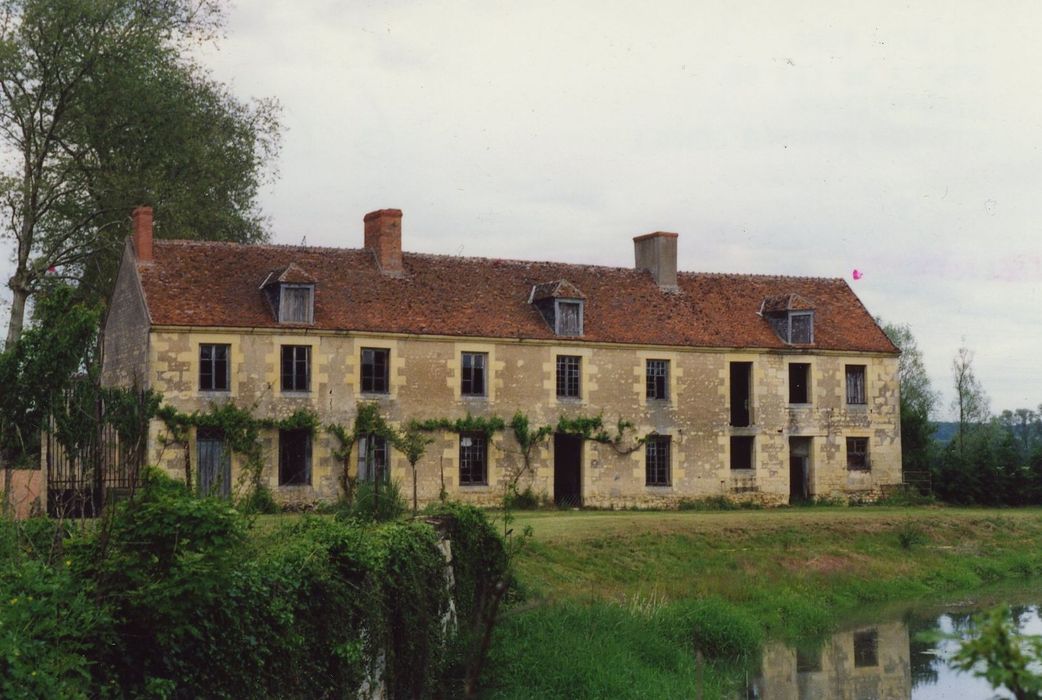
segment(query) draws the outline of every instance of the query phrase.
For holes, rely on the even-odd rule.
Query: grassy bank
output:
[[[824,635],[842,618],[865,606],[895,600],[940,597],[998,582],[1042,576],[1042,510],[863,508],[838,507],[759,511],[647,513],[576,512],[523,514],[514,527],[531,526],[535,534],[517,564],[524,600],[506,613],[496,639],[488,675],[490,697],[687,697],[701,684],[708,697],[719,696],[753,657],[763,638],[795,639]],[[708,662],[700,668],[696,649]]]

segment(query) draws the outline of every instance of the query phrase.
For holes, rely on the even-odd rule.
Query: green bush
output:
[[[504,508],[511,510],[535,510],[541,506],[543,499],[530,488],[530,486],[519,492],[514,489],[508,490],[504,497]]]
[[[401,517],[407,512],[407,507],[401,494],[399,482],[395,481],[378,483],[374,481],[358,481],[355,487],[352,500],[344,505],[337,514],[337,518],[342,520],[351,519],[362,521],[387,522]]]
[[[237,503],[237,508],[243,513],[248,515],[261,514],[274,514],[280,511],[279,505],[275,500],[270,488],[263,484],[257,484],[246,493]]]

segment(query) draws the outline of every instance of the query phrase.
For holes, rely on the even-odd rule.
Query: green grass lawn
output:
[[[755,656],[758,638],[792,639],[825,634],[842,618],[866,606],[899,600],[945,597],[1006,580],[1035,586],[1042,575],[1042,509],[977,509],[881,507],[814,507],[768,510],[705,512],[614,512],[592,511],[528,512],[515,515],[515,533],[530,525],[533,535],[516,560],[521,600],[505,610],[488,671],[489,697],[687,697],[699,671],[691,642],[710,659],[704,677],[707,698],[722,694],[735,679],[742,656]],[[718,642],[752,622],[757,635],[741,634],[739,645]],[[645,654],[642,649],[681,648],[679,654]],[[688,619],[691,626],[678,632],[669,619]],[[710,610],[692,616],[692,603]]]

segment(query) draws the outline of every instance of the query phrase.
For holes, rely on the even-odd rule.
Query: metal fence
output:
[[[144,438],[139,438],[132,444],[125,444],[115,426],[108,420],[104,401],[99,398],[93,401],[93,415],[88,415],[81,409],[76,431],[64,430],[53,417],[42,441],[47,479],[47,513],[54,517],[86,518],[98,516],[107,503],[132,493],[138,482],[144,455]]]

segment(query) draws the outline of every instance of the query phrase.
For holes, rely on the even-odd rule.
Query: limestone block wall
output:
[[[136,383],[143,388],[147,388],[148,376],[148,358],[149,322],[132,256],[124,254],[114,288],[104,326],[102,380],[105,385],[129,387]]]
[[[721,496],[781,503],[788,502],[790,437],[811,437],[810,492],[814,495],[876,496],[883,486],[900,482],[900,440],[896,357],[643,347],[521,340],[510,341],[421,336],[395,336],[305,331],[153,329],[147,343],[150,384],[181,411],[206,410],[211,403],[232,400],[261,417],[279,419],[305,407],[317,412],[323,423],[352,424],[359,401],[374,401],[390,424],[403,425],[410,420],[498,415],[507,421],[520,409],[534,426],[556,423],[561,416],[601,416],[611,434],[620,418],[634,423],[621,448],[590,441],[584,443],[580,471],[582,503],[599,507],[663,506],[686,499]],[[510,429],[492,436],[488,444],[487,485],[459,484],[459,435],[440,432],[418,465],[417,489],[420,502],[436,499],[443,488],[451,497],[487,505],[500,502],[509,475],[524,464]],[[336,498],[343,463],[333,457],[336,439],[322,431],[313,440],[311,484],[304,486],[278,486],[278,431],[264,434],[265,480],[280,500],[306,502]],[[198,391],[199,344],[227,343],[232,351],[230,391],[213,393]],[[310,345],[312,361],[310,392],[282,393],[280,386],[280,345]],[[645,486],[645,451],[633,439],[653,432],[671,437],[669,486]],[[730,362],[752,362],[751,427],[730,426]],[[390,350],[390,384],[388,394],[370,395],[360,391],[361,349],[370,347]],[[487,353],[487,396],[460,396],[460,359],[463,352]],[[552,498],[554,485],[553,439],[535,451],[532,471],[520,484]],[[560,354],[581,356],[581,396],[565,399],[556,397],[556,357]],[[184,474],[184,449],[162,444],[163,425],[158,421],[151,426],[150,459],[174,475]],[[788,405],[788,365],[791,361],[811,363],[811,401],[797,406]],[[669,398],[648,401],[645,389],[645,360],[669,361]],[[845,364],[865,365],[868,403],[862,406],[845,405]],[[869,437],[871,469],[865,473],[848,471],[845,452],[847,436]],[[737,473],[730,468],[731,435],[750,435],[754,441],[754,468]],[[411,499],[412,474],[405,457],[391,450],[391,474]],[[241,473],[241,456],[232,455],[233,483]],[[194,437],[189,447],[190,464],[196,464]],[[354,474],[358,459],[356,447],[348,466]]]

